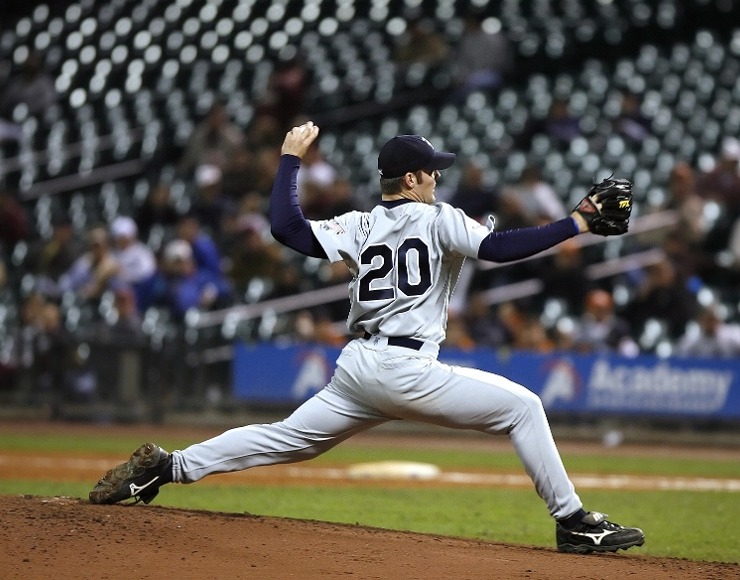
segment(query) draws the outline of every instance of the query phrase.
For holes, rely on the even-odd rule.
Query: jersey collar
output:
[[[389,201],[381,200],[379,205],[388,209],[392,209],[408,203],[417,203],[413,200],[407,199],[402,199],[398,200]]]

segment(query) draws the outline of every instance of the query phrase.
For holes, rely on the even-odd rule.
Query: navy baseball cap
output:
[[[442,170],[448,168],[454,163],[456,154],[447,152],[438,152],[426,138],[418,135],[401,135],[394,137],[384,144],[379,153],[378,160],[378,169],[382,178],[398,178],[409,172],[414,172],[420,170]]]

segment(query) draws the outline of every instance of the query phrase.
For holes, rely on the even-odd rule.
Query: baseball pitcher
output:
[[[241,426],[204,442],[170,453],[150,442],[138,448],[128,461],[108,471],[89,494],[92,503],[113,503],[132,498],[150,503],[165,482],[192,483],[212,474],[311,459],[357,433],[391,420],[407,419],[458,429],[471,429],[492,435],[507,434],[555,522],[557,549],[566,552],[612,552],[644,544],[644,534],[639,528],[625,527],[607,520],[605,514],[585,510],[564,468],[539,397],[525,387],[497,374],[444,364],[437,359],[440,343],[444,342],[448,304],[465,258],[507,262],[530,256],[586,231],[606,236],[626,233],[632,204],[631,182],[610,178],[594,186],[568,217],[541,227],[495,232],[492,223],[481,225],[460,210],[435,200],[435,187],[441,172],[454,164],[456,154],[437,151],[425,137],[401,134],[387,141],[378,154],[381,200],[370,212],[353,211],[322,222],[306,220],[297,201],[296,178],[302,158],[319,133],[319,128],[309,121],[287,132],[271,197],[270,218],[274,237],[304,255],[344,262],[352,273],[348,327],[359,336],[342,350],[330,383],[281,422]]]

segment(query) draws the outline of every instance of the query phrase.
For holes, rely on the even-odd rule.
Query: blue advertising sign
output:
[[[548,410],[603,415],[607,414],[736,419],[740,418],[740,361],[717,359],[660,358],[648,356],[630,358],[568,354],[536,354],[513,351],[502,357],[487,349],[468,351],[441,349],[440,360],[449,364],[478,368],[503,375],[537,393]],[[256,404],[297,405],[319,390],[330,380],[340,349],[314,345],[277,346],[269,344],[249,345],[238,343],[235,347],[233,370],[234,392],[237,398]]]

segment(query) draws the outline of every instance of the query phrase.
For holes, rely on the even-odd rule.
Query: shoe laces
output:
[[[622,529],[621,525],[611,522],[607,520],[608,514],[597,512],[589,512],[582,520],[581,525],[577,526],[578,528],[589,529],[599,529],[613,531]]]

